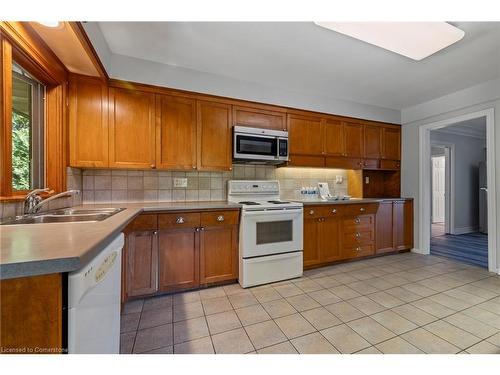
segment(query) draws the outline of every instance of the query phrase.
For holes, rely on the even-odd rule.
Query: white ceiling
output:
[[[473,119],[459,122],[438,130],[435,132],[465,136],[482,139],[486,139],[486,117],[480,117]]]
[[[237,23],[205,22],[99,22],[100,29],[112,53],[190,69],[283,89],[298,91],[399,110],[490,80],[500,78],[500,22],[461,22],[452,24],[465,31],[465,37],[455,44],[421,61],[415,61],[320,27],[311,22],[241,22]]]

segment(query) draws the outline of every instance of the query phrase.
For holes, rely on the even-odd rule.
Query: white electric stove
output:
[[[230,180],[228,184],[228,201],[242,204],[242,211],[240,225],[239,254],[239,282],[243,288],[299,277],[303,274],[303,203],[280,200],[279,181],[258,181]]]

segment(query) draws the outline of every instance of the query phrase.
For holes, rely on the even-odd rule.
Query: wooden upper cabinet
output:
[[[287,123],[288,121],[289,141],[289,153],[294,155],[298,154],[305,155],[323,155],[323,143],[322,120],[318,117],[312,117],[292,114],[288,114]]]
[[[196,101],[192,99],[162,95],[156,95],[156,168],[189,170],[196,168]]]
[[[197,101],[197,166],[199,170],[232,170],[232,156],[231,128],[232,120],[231,105],[217,102],[207,101]]]
[[[115,168],[139,168],[143,169],[155,167],[155,99],[154,94],[144,92],[111,87],[109,90],[109,166]]]
[[[401,131],[400,127],[387,127],[389,126],[383,128],[382,139],[382,158],[392,160],[401,160]]]
[[[284,131],[287,130],[286,117],[286,112],[281,112],[261,109],[248,107],[237,106],[233,106],[233,126],[244,126]]]
[[[341,121],[333,119],[324,119],[323,125],[324,137],[324,152],[326,155],[341,156],[345,156],[344,135],[344,127]]]
[[[345,152],[345,156],[350,157],[363,157],[364,151],[364,132],[363,125],[358,123],[348,122],[344,122],[344,130]]]
[[[383,130],[382,126],[376,125],[364,125],[364,158],[380,159],[382,152],[382,134]]]
[[[97,78],[80,76],[72,76],[69,85],[69,133],[70,165],[74,167],[93,167],[100,168],[108,166],[108,88],[105,82]]]

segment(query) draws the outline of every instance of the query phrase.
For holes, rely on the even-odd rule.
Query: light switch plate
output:
[[[186,188],[187,186],[187,178],[174,178],[173,180],[173,184],[174,188]]]
[[[366,176],[365,179],[365,184],[369,184],[370,182],[369,183],[370,180],[368,176]]]

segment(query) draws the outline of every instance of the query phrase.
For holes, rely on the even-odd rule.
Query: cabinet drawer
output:
[[[343,224],[344,230],[350,232],[351,230],[354,231],[357,229],[365,228],[369,228],[373,229],[374,227],[374,216],[372,215],[360,215],[358,216],[346,218],[343,220]]]
[[[343,237],[343,247],[352,247],[363,244],[368,244],[373,242],[375,238],[373,230],[360,230],[349,233],[344,232]]]
[[[344,247],[344,248],[343,252],[345,257],[351,258],[367,256],[376,254],[375,253],[375,249],[374,244],[362,244],[364,245],[359,245],[351,247]]]
[[[378,203],[369,203],[367,204],[349,204],[343,209],[344,213],[344,216],[351,216],[364,215],[375,214],[377,211],[378,207]]]
[[[142,214],[132,221],[127,228],[128,231],[139,231],[156,230],[157,228],[157,215],[155,214]]]
[[[357,158],[341,157],[326,157],[325,164],[326,167],[331,168],[354,169],[362,169],[363,163],[362,159]]]
[[[377,159],[364,159],[363,164],[363,169],[378,169],[379,167],[379,160]]]
[[[304,219],[313,218],[318,218],[322,217],[325,212],[325,207],[321,206],[304,206]]]
[[[400,161],[392,160],[381,160],[380,163],[380,169],[393,170],[399,170],[400,168]]]
[[[239,211],[235,210],[231,211],[223,211],[201,212],[201,227],[214,226],[226,226],[237,225],[239,220]]]
[[[288,166],[292,166],[315,167],[324,167],[325,165],[325,158],[322,156],[311,156],[299,155],[291,154],[289,157]]]
[[[165,214],[158,214],[158,229],[170,229],[196,227],[200,227],[200,213],[182,212],[177,213]]]

